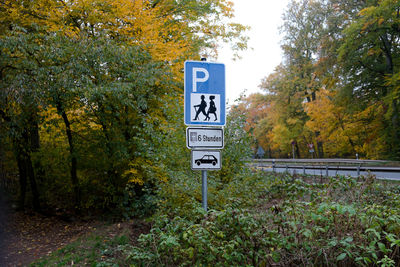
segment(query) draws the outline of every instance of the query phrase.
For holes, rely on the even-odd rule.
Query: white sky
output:
[[[226,96],[230,106],[235,101],[246,88],[246,95],[256,92],[262,92],[258,87],[262,79],[272,73],[274,69],[282,60],[282,54],[279,43],[281,38],[278,27],[282,25],[282,15],[286,7],[289,0],[231,0],[234,2],[235,16],[234,21],[251,27],[247,34],[250,38],[248,43],[249,49],[241,53],[242,59],[232,61],[232,52],[228,46],[220,50],[217,62],[226,64]]]

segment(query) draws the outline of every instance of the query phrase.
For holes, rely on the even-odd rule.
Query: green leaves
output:
[[[99,203],[98,207],[118,201],[115,195],[120,195],[129,179],[121,175],[129,168],[129,163],[138,161],[142,162],[135,181],[146,182],[166,179],[160,177],[161,171],[157,170],[157,176],[153,176],[154,172],[147,171],[152,164],[147,160],[155,150],[159,149],[162,141],[154,141],[164,137],[158,126],[167,123],[164,111],[167,97],[177,97],[176,91],[170,92],[169,86],[174,86],[169,70],[165,63],[156,61],[141,46],[126,46],[100,35],[93,40],[84,36],[80,39],[71,39],[62,34],[30,33],[15,32],[12,36],[7,36],[0,39],[0,44],[6,53],[2,54],[3,63],[8,77],[3,79],[0,93],[2,106],[13,124],[27,125],[26,120],[31,120],[31,116],[37,113],[37,121],[47,128],[41,135],[41,143],[43,149],[38,160],[45,160],[48,170],[42,184],[45,192],[53,192],[68,199],[68,164],[75,170],[73,176],[77,177],[76,172],[80,171],[86,174],[81,182],[75,181],[85,187],[93,183],[101,188],[96,195],[85,194],[85,198],[103,198],[104,202]],[[66,149],[75,163],[68,163],[69,157],[64,157],[62,174],[58,175],[56,161],[50,159],[61,149]],[[25,130],[11,127],[0,129],[12,137],[14,132],[20,136]],[[60,131],[54,126],[59,126],[63,121],[68,132]],[[62,145],[57,147],[57,142],[63,143],[62,138],[70,144],[68,148]],[[97,201],[86,200],[85,204],[92,205]],[[50,202],[53,198],[50,194],[46,193]],[[69,205],[63,202],[55,205]],[[61,180],[51,184],[56,178]],[[56,186],[58,182],[64,186]],[[54,190],[46,190],[55,186]],[[10,62],[7,58],[15,59]]]
[[[165,264],[172,262],[176,265],[214,265],[223,262],[230,265],[247,264],[252,266],[264,263],[272,264],[278,263],[286,266],[294,262],[304,262],[311,266],[350,264],[367,265],[381,263],[389,264],[399,259],[398,242],[399,237],[396,231],[388,233],[379,228],[366,228],[371,220],[381,220],[384,225],[390,224],[384,212],[391,210],[396,213],[400,208],[400,197],[388,194],[391,204],[383,206],[376,193],[381,192],[395,192],[396,186],[389,186],[385,188],[378,184],[372,185],[373,190],[369,192],[363,191],[357,202],[353,202],[353,195],[365,187],[364,182],[349,182],[344,178],[331,179],[322,185],[304,182],[298,179],[293,182],[292,177],[279,177],[269,174],[262,177],[255,176],[251,179],[242,181],[242,187],[256,179],[262,179],[263,183],[253,185],[252,190],[247,192],[247,197],[257,199],[252,203],[244,203],[237,209],[228,204],[218,210],[211,210],[206,214],[195,210],[182,212],[182,216],[177,216],[176,209],[163,209],[170,216],[164,216],[157,220],[151,234],[142,237],[142,242],[134,249],[136,257],[132,264],[145,263],[152,264],[158,262]],[[381,204],[374,206],[378,218],[372,218],[368,212],[371,208],[369,202]],[[312,194],[321,196],[317,199],[309,200]],[[176,247],[166,246],[168,239]],[[156,257],[148,258],[149,250]],[[267,189],[266,193],[258,193],[262,189]],[[198,201],[193,204],[201,209]],[[177,207],[177,209],[185,209],[188,207]],[[233,193],[230,198],[235,199]]]
[[[347,254],[345,253],[341,253],[341,254],[337,256],[336,260],[339,261],[340,261],[344,260],[347,256]]]
[[[216,42],[222,40],[232,44],[235,51],[246,49],[247,38],[242,35],[248,28],[231,21],[233,9],[230,2],[216,0],[198,1],[99,0],[95,1],[66,1],[61,4],[56,1],[39,0],[28,3],[8,0],[0,4],[1,22],[0,35],[0,128],[1,144],[4,137],[13,139],[16,143],[14,149],[28,145],[18,141],[24,134],[39,129],[41,149],[35,159],[46,166],[41,186],[47,200],[52,205],[69,208],[71,187],[69,175],[75,189],[80,186],[85,208],[115,207],[124,193],[127,182],[136,184],[134,196],[140,198],[144,193],[141,186],[149,186],[152,195],[158,190],[159,183],[168,181],[170,169],[182,168],[188,155],[183,142],[184,134],[182,120],[182,62],[189,57],[195,58],[206,50],[212,55]],[[237,159],[232,159],[232,167]]]

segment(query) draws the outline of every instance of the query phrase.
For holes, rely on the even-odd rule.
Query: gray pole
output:
[[[293,159],[295,159],[295,153],[294,155],[295,151],[295,148],[293,143],[292,145],[292,149]]]
[[[205,170],[203,170],[201,171],[202,175],[202,205],[205,211],[207,212],[207,171]]]

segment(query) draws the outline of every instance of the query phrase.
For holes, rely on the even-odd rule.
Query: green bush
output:
[[[398,194],[398,186],[377,182],[369,177],[358,182],[353,179],[342,177],[327,179],[325,183],[320,183],[308,178],[306,183],[303,179],[294,179],[287,175],[255,174],[249,179],[237,179],[226,186],[226,192],[220,191],[214,196],[214,200],[221,198],[229,199],[229,191],[232,203],[223,202],[213,206],[218,209],[205,213],[187,192],[185,207],[175,207],[172,212],[155,218],[155,223],[150,233],[140,237],[138,247],[126,247],[125,252],[129,263],[136,265],[181,266],[208,265],[225,266],[268,266],[272,265],[287,266],[358,265],[363,266],[380,265],[391,266],[400,261],[400,198]],[[245,193],[251,201],[241,201]]]

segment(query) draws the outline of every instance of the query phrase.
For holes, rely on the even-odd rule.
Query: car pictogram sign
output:
[[[217,150],[192,150],[191,153],[191,166],[192,170],[217,170],[221,169],[221,152]]]

